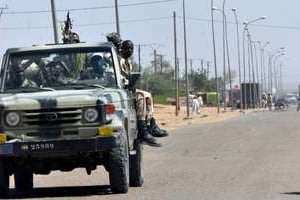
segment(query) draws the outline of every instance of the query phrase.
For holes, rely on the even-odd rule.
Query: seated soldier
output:
[[[150,126],[146,125],[148,124],[147,117],[146,106],[144,94],[141,92],[136,92],[136,99],[137,121],[139,136],[142,141],[150,146],[159,147],[161,146],[161,144],[156,142],[156,140],[151,134],[152,130],[158,130],[156,129],[152,129],[149,127],[156,127],[155,124],[155,120],[153,121],[154,117],[151,121]],[[118,33],[112,33],[107,36],[107,40],[113,43],[115,46],[120,57],[121,62],[121,74],[126,78],[128,78],[130,73],[132,69],[132,66],[129,59],[132,56],[134,47],[133,43],[129,40],[122,41]],[[142,90],[138,90],[136,91],[140,91]]]
[[[137,101],[136,103],[137,117],[137,121],[139,137],[144,143],[154,147],[159,147],[162,145],[158,143],[157,143],[155,138],[152,136],[149,128],[147,124],[147,119],[146,121],[147,116],[145,110],[146,107],[145,102],[145,98],[143,93],[142,92],[138,92],[138,90],[137,89],[136,96]]]
[[[81,79],[99,79],[103,77],[105,68],[105,62],[100,54],[96,53],[90,57],[90,60],[88,64],[87,63],[87,68],[83,71],[81,75]]]
[[[15,89],[27,87],[38,87],[37,84],[30,80],[25,77],[25,75],[23,67],[19,65],[14,63],[13,65],[12,63],[9,73],[9,77],[8,81],[6,85],[7,89]]]
[[[166,130],[160,129],[158,125],[157,126],[156,121],[153,115],[154,112],[153,103],[152,95],[148,92],[140,90],[138,91],[141,92],[145,94],[144,97],[145,97],[146,109],[146,119],[149,123],[148,128],[149,129],[152,136],[157,137],[164,137],[168,136],[168,134]]]

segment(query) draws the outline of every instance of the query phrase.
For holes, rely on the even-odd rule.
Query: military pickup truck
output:
[[[48,175],[52,170],[70,171],[76,168],[85,168],[88,175],[101,164],[108,171],[111,190],[115,193],[126,193],[129,186],[139,187],[143,184],[142,169],[142,146],[138,137],[135,104],[132,90],[140,73],[133,73],[125,79],[121,74],[118,55],[112,43],[99,43],[95,44],[79,43],[77,44],[65,44],[34,46],[26,48],[16,48],[8,49],[3,57],[1,69],[0,88],[0,198],[6,196],[9,191],[9,177],[14,174],[15,186],[16,190],[23,192],[33,189],[33,174]]]

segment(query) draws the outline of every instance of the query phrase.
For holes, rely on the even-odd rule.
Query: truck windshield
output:
[[[76,87],[76,89],[83,89],[87,86],[92,85],[99,85],[99,87],[116,87],[117,83],[116,79],[114,66],[111,52],[107,50],[99,50],[85,51],[84,49],[80,49],[80,51],[67,49],[69,50],[61,50],[42,52],[44,51],[27,52],[10,55],[6,69],[4,85],[4,91],[18,90],[26,88],[44,88],[63,89],[71,87]]]

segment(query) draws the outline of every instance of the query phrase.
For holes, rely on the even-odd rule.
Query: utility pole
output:
[[[207,75],[207,79],[209,79],[210,69],[210,63],[211,62],[207,61],[207,70],[206,68],[207,72],[206,70],[207,74],[206,77]]]
[[[187,58],[187,46],[186,29],[186,22],[185,5],[185,0],[183,0],[183,17],[184,33],[184,44],[185,60],[185,70],[186,86],[186,101],[187,117],[191,116],[190,115],[189,104],[189,87],[188,72],[187,61],[188,63]]]
[[[138,62],[139,68],[139,72],[141,72],[141,46],[139,43],[138,48]]]
[[[216,83],[216,92],[217,96],[216,94],[217,108],[217,112],[220,113],[220,109],[219,92],[219,85],[218,80],[217,67],[216,50],[215,39],[214,22],[214,13],[213,4],[213,0],[211,0],[211,15],[212,31],[213,46],[214,62],[215,79]]]
[[[57,28],[57,24],[56,11],[55,4],[55,0],[51,0],[51,4],[52,18],[53,23],[54,39],[56,44],[60,43],[59,42],[58,32]]]
[[[177,35],[176,18],[176,13],[174,10],[173,15],[174,32],[174,57],[175,73],[175,101],[176,105],[175,110],[175,115],[178,116],[179,112],[179,100],[178,95],[179,97],[178,90],[178,70],[177,53]]]
[[[160,72],[162,75],[163,71],[163,55],[162,54],[158,56],[160,56],[160,62],[161,68]]]
[[[120,30],[119,19],[118,4],[118,0],[115,0],[115,11],[116,25],[116,30],[118,34],[120,34]]]
[[[153,52],[154,56],[154,73],[157,73],[157,52],[155,48],[154,50],[154,54]]]

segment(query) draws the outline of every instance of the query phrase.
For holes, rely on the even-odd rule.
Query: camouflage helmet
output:
[[[111,32],[113,33],[109,33],[106,37],[108,41],[113,43],[116,47],[117,49],[120,48],[121,43],[122,41],[120,36],[119,33],[115,32]]]

